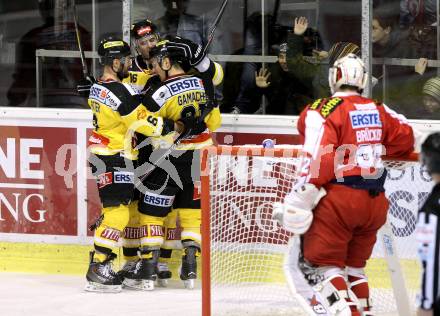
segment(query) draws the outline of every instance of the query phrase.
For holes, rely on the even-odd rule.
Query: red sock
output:
[[[354,293],[360,302],[362,307],[363,307],[363,311],[370,311],[371,307],[369,301],[370,294],[369,291],[369,287],[367,279],[360,277],[356,276],[348,275],[348,280],[350,283],[350,288],[353,293]]]
[[[342,276],[337,276],[339,277],[335,277],[330,281],[333,285],[338,291],[347,291],[347,297],[348,295],[348,289],[347,284],[345,280]],[[348,297],[344,299],[348,302],[353,316],[360,316],[360,314],[358,310],[354,304],[350,304],[353,303],[351,299]]]

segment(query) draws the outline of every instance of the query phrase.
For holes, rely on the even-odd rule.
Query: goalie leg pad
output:
[[[318,315],[327,316],[328,314],[321,302],[322,300],[319,295],[319,293],[314,292],[312,287],[306,279],[301,267],[301,263],[303,259],[301,255],[300,245],[300,241],[298,237],[293,237],[289,242],[288,252],[285,257],[284,262],[283,269],[291,295],[295,298],[298,303],[308,315],[313,315],[313,313]],[[318,270],[312,269],[316,272]]]
[[[351,306],[354,304],[351,301],[346,283],[344,277],[340,274],[333,274],[325,279],[324,281],[314,286],[314,290],[319,293],[322,299],[322,303],[327,310],[331,315],[340,316],[347,316],[358,315],[356,306]]]

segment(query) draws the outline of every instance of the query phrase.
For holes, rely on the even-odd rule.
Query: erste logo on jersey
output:
[[[146,192],[144,198],[144,202],[147,204],[155,206],[164,207],[171,207],[173,204],[174,200],[174,196],[169,196],[156,194],[151,192]]]
[[[378,127],[382,127],[382,123],[380,117],[379,111],[377,110],[366,110],[362,111],[350,111],[349,114],[351,122],[353,129],[365,128]]]
[[[116,172],[115,170],[113,179],[114,183],[125,183],[130,184],[128,183],[133,183],[134,173],[132,172],[124,172],[120,171]]]
[[[193,77],[182,79],[181,79],[168,84],[167,85],[167,86],[173,96],[174,95],[190,90],[199,89],[203,89],[203,86],[201,82],[201,79]]]
[[[118,97],[115,96],[114,93],[105,87],[96,84],[92,86],[90,91],[89,98],[97,101],[102,104],[104,104],[115,110],[118,108],[121,103],[121,102]]]

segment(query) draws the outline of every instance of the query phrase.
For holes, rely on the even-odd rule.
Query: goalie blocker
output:
[[[325,188],[318,189],[314,184],[306,183],[298,189],[291,192],[285,199],[284,203],[280,203],[278,202],[274,203],[273,215],[273,219],[277,220],[280,225],[286,230],[298,235],[303,234],[309,229],[313,219],[313,215],[312,211],[319,202],[326,194]]]

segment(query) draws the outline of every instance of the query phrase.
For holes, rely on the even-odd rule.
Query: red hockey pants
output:
[[[367,261],[371,255],[376,239],[377,232],[386,221],[388,207],[389,203],[383,192],[373,198],[367,190],[353,189],[344,185],[330,184],[326,186],[327,194],[320,202],[314,211],[314,218],[311,227],[303,236],[303,245],[304,257],[311,263],[318,266],[336,266],[342,268],[346,266],[361,268],[365,267]]]

